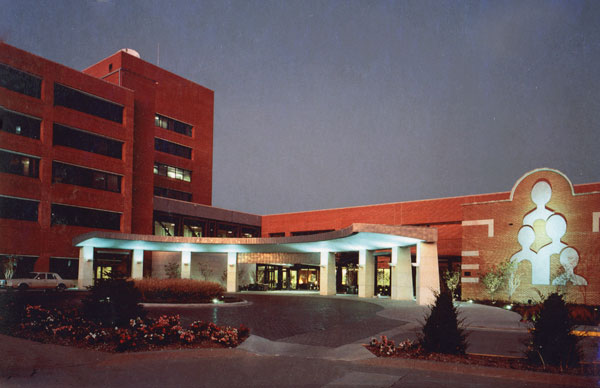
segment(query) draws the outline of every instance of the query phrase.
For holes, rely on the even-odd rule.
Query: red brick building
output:
[[[72,246],[73,237],[96,230],[170,237],[293,237],[340,230],[359,223],[435,228],[437,233],[437,257],[441,269],[461,270],[463,298],[485,297],[480,277],[503,262],[511,263],[510,277],[498,292],[503,299],[528,300],[557,288],[566,290],[572,299],[589,304],[600,304],[600,283],[596,262],[600,257],[600,183],[573,186],[565,175],[550,169],[539,169],[524,175],[510,192],[260,216],[212,207],[213,91],[144,61],[132,50],[124,49],[80,72],[0,42],[0,261],[20,275],[32,270],[60,272],[64,277],[77,278],[80,250]],[[241,255],[248,283],[269,284],[269,288],[319,287],[318,254],[264,253]],[[132,250],[96,249],[93,253],[93,278],[106,276],[113,270],[137,276],[164,276],[164,264],[180,260],[179,252],[141,251],[133,266]],[[224,254],[190,256],[188,251],[186,262],[199,265],[186,271],[192,277],[221,279],[226,263]],[[337,252],[335,258],[337,291],[354,292],[358,252]],[[390,251],[374,251],[377,262],[374,282],[377,293],[391,293]],[[212,268],[201,267],[211,261]]]

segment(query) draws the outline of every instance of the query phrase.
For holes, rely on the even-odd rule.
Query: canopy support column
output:
[[[181,254],[181,278],[184,279],[190,279],[191,277],[191,252],[189,251],[182,251]]]
[[[392,247],[391,252],[391,298],[395,300],[413,300],[413,286],[412,271],[410,247]]]
[[[320,255],[320,295],[335,295],[336,293],[335,261],[335,254],[332,252],[322,251]]]
[[[93,265],[94,255],[94,246],[84,246],[80,248],[79,260],[78,279],[77,285],[79,289],[85,289],[85,288],[93,285],[94,281]]]
[[[143,267],[144,251],[140,249],[134,249],[133,252],[131,272],[131,278],[134,279],[142,279],[143,277]]]
[[[359,258],[358,281],[358,296],[364,298],[374,297],[375,277],[375,259],[372,251],[370,250],[363,249],[359,251]]]
[[[227,252],[227,292],[238,292],[237,266],[237,252]]]
[[[438,261],[437,242],[429,243],[421,242],[417,244],[417,261],[416,284],[416,300],[418,305],[431,305],[435,300],[435,294],[440,292],[439,266]]]

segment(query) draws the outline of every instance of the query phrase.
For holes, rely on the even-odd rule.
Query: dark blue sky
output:
[[[0,0],[0,37],[12,45],[80,70],[125,47],[136,49],[146,61],[157,63],[157,48],[160,44],[160,66],[215,91],[213,202],[215,206],[263,214],[504,191],[508,191],[523,173],[542,166],[562,170],[575,183],[600,182],[600,2],[526,1],[459,2],[429,1],[50,1]]]

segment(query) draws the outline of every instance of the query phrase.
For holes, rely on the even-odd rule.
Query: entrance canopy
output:
[[[211,238],[173,237],[105,232],[97,231],[78,236],[73,239],[73,245],[77,247],[87,247],[152,251],[203,252],[226,253],[230,252],[243,253],[255,252],[262,253],[280,252],[285,253],[310,252],[338,252],[387,249],[394,247],[401,247],[414,246],[421,242],[432,243],[437,242],[437,230],[433,228],[379,225],[373,224],[353,224],[346,228],[330,232],[301,236],[258,238]]]

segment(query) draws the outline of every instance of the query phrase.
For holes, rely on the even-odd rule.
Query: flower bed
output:
[[[157,319],[145,318],[130,319],[129,324],[118,327],[108,327],[82,318],[76,310],[64,311],[53,309],[45,309],[40,306],[27,305],[21,322],[14,330],[12,334],[34,340],[87,347],[116,352],[146,350],[168,347],[235,347],[245,340],[249,334],[249,330],[242,325],[238,328],[221,327],[214,324],[200,321],[195,321],[187,328],[182,327],[179,316],[162,316]]]
[[[565,373],[579,375],[596,376],[600,375],[600,366],[593,364],[581,364],[579,367],[573,368],[562,369],[558,367],[548,366],[545,367],[529,364],[525,358],[520,358],[496,356],[475,355],[471,354],[457,355],[425,352],[417,341],[406,340],[397,344],[383,335],[380,340],[372,338],[369,344],[364,346],[370,351],[378,357],[386,357],[427,360],[433,361],[458,363],[483,366],[498,367],[513,369],[537,371],[542,371],[554,373]]]
[[[141,292],[143,302],[182,303],[208,303],[216,299],[222,299],[225,291],[223,287],[218,283],[188,279],[149,279],[138,279],[134,280],[135,287]]]

